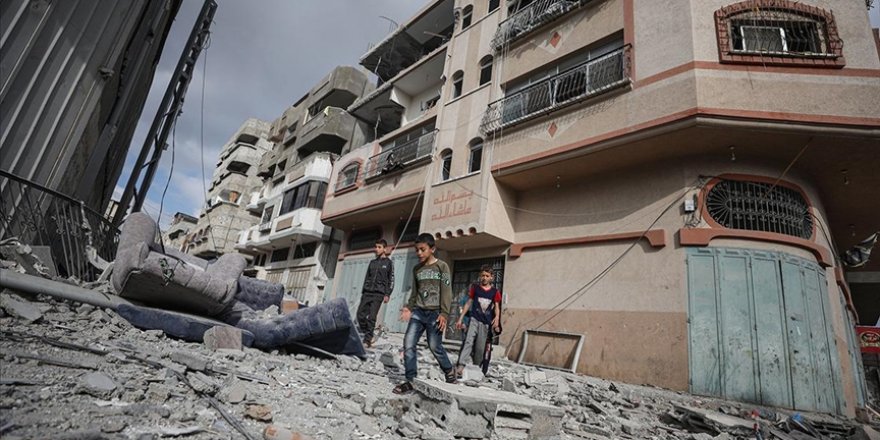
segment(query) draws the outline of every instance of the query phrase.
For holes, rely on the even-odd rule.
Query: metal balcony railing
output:
[[[516,12],[500,23],[492,42],[494,48],[499,51],[506,45],[529,34],[533,30],[589,2],[591,0],[537,0]]]
[[[628,84],[631,80],[630,74],[629,45],[583,63],[489,104],[481,123],[481,131],[486,134],[505,128],[591,97],[597,96]]]
[[[363,177],[368,178],[402,169],[408,164],[422,158],[429,157],[433,151],[435,136],[435,132],[433,131],[400,145],[393,147],[369,158],[366,164]]]
[[[0,187],[2,191],[0,198],[0,239],[5,240],[15,238],[23,244],[34,246],[47,246],[50,250],[56,273],[65,278],[73,276],[82,281],[96,281],[101,271],[89,262],[96,256],[108,262],[115,260],[119,230],[100,214],[86,206],[83,202],[0,169]]]

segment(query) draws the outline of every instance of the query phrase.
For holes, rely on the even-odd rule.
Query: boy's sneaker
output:
[[[372,348],[373,346],[372,340],[370,339],[365,339],[363,342],[364,347],[368,349]]]
[[[456,370],[457,369],[453,368],[448,371],[445,372],[445,379],[446,383],[453,384],[458,384]]]
[[[413,391],[414,389],[411,383],[409,382],[405,382],[396,386],[392,391],[395,394],[407,394]]]

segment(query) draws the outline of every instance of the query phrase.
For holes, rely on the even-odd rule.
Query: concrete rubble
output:
[[[553,370],[541,370],[499,359],[484,378],[478,369],[466,368],[463,380],[458,385],[445,385],[430,353],[423,347],[420,353],[420,377],[415,384],[417,392],[399,397],[390,391],[403,377],[400,335],[383,335],[365,361],[350,356],[322,359],[277,350],[269,352],[239,346],[227,347],[220,333],[200,344],[168,338],[161,330],[142,331],[130,325],[112,310],[42,297],[25,297],[7,289],[0,294],[0,357],[0,435],[4,440],[42,438],[147,440],[160,438],[205,439],[374,439],[397,438],[438,439],[466,438],[639,439],[716,439],[755,438],[756,422],[764,439],[873,439],[878,427],[861,426],[850,420],[817,414],[798,414],[646,387],[629,385]]]

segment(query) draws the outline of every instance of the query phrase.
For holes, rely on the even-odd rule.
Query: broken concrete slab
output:
[[[171,353],[170,359],[175,362],[185,366],[189,369],[195,371],[204,371],[210,368],[210,360],[192,354],[180,351],[176,351]]]
[[[547,376],[545,372],[541,371],[530,371],[526,373],[524,380],[526,385],[531,387],[547,382]]]
[[[214,351],[221,349],[242,350],[242,330],[237,328],[224,326],[214,326],[207,330],[203,335],[203,344],[210,350]]]
[[[101,372],[93,372],[87,374],[82,377],[82,382],[83,390],[87,393],[99,397],[103,397],[107,396],[115,390],[117,386],[115,382],[107,375]]]
[[[6,289],[0,296],[0,306],[8,313],[13,316],[23,319],[29,323],[37,321],[43,317],[42,312],[32,303],[16,295],[12,294]]]
[[[448,384],[444,382],[417,379],[412,383],[419,394],[418,407],[444,423],[443,429],[457,437],[489,438],[495,426],[504,427],[507,435],[524,434],[529,438],[535,439],[556,437],[561,433],[563,417],[565,413],[564,409],[523,396],[493,389],[464,387]]]

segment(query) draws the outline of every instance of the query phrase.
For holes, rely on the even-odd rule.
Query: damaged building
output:
[[[381,237],[398,246],[392,257],[398,277],[391,302],[380,315],[388,329],[403,330],[395,317],[409,289],[415,256],[407,249],[418,231],[436,236],[440,257],[451,264],[456,302],[487,263],[496,269],[496,284],[503,292],[503,342],[511,359],[607,378],[775,406],[853,415],[865,408],[864,375],[853,328],[860,318],[877,321],[875,310],[861,317],[852,300],[853,280],[876,280],[877,261],[851,269],[837,255],[876,231],[878,176],[880,61],[863,2],[747,0],[682,1],[676,6],[631,0],[432,1],[360,59],[380,78],[377,90],[348,107],[350,113],[375,124],[375,139],[336,160],[321,221],[345,233],[332,295],[357,305],[372,243]],[[870,303],[876,305],[876,284],[864,284],[858,292],[872,291]]]

